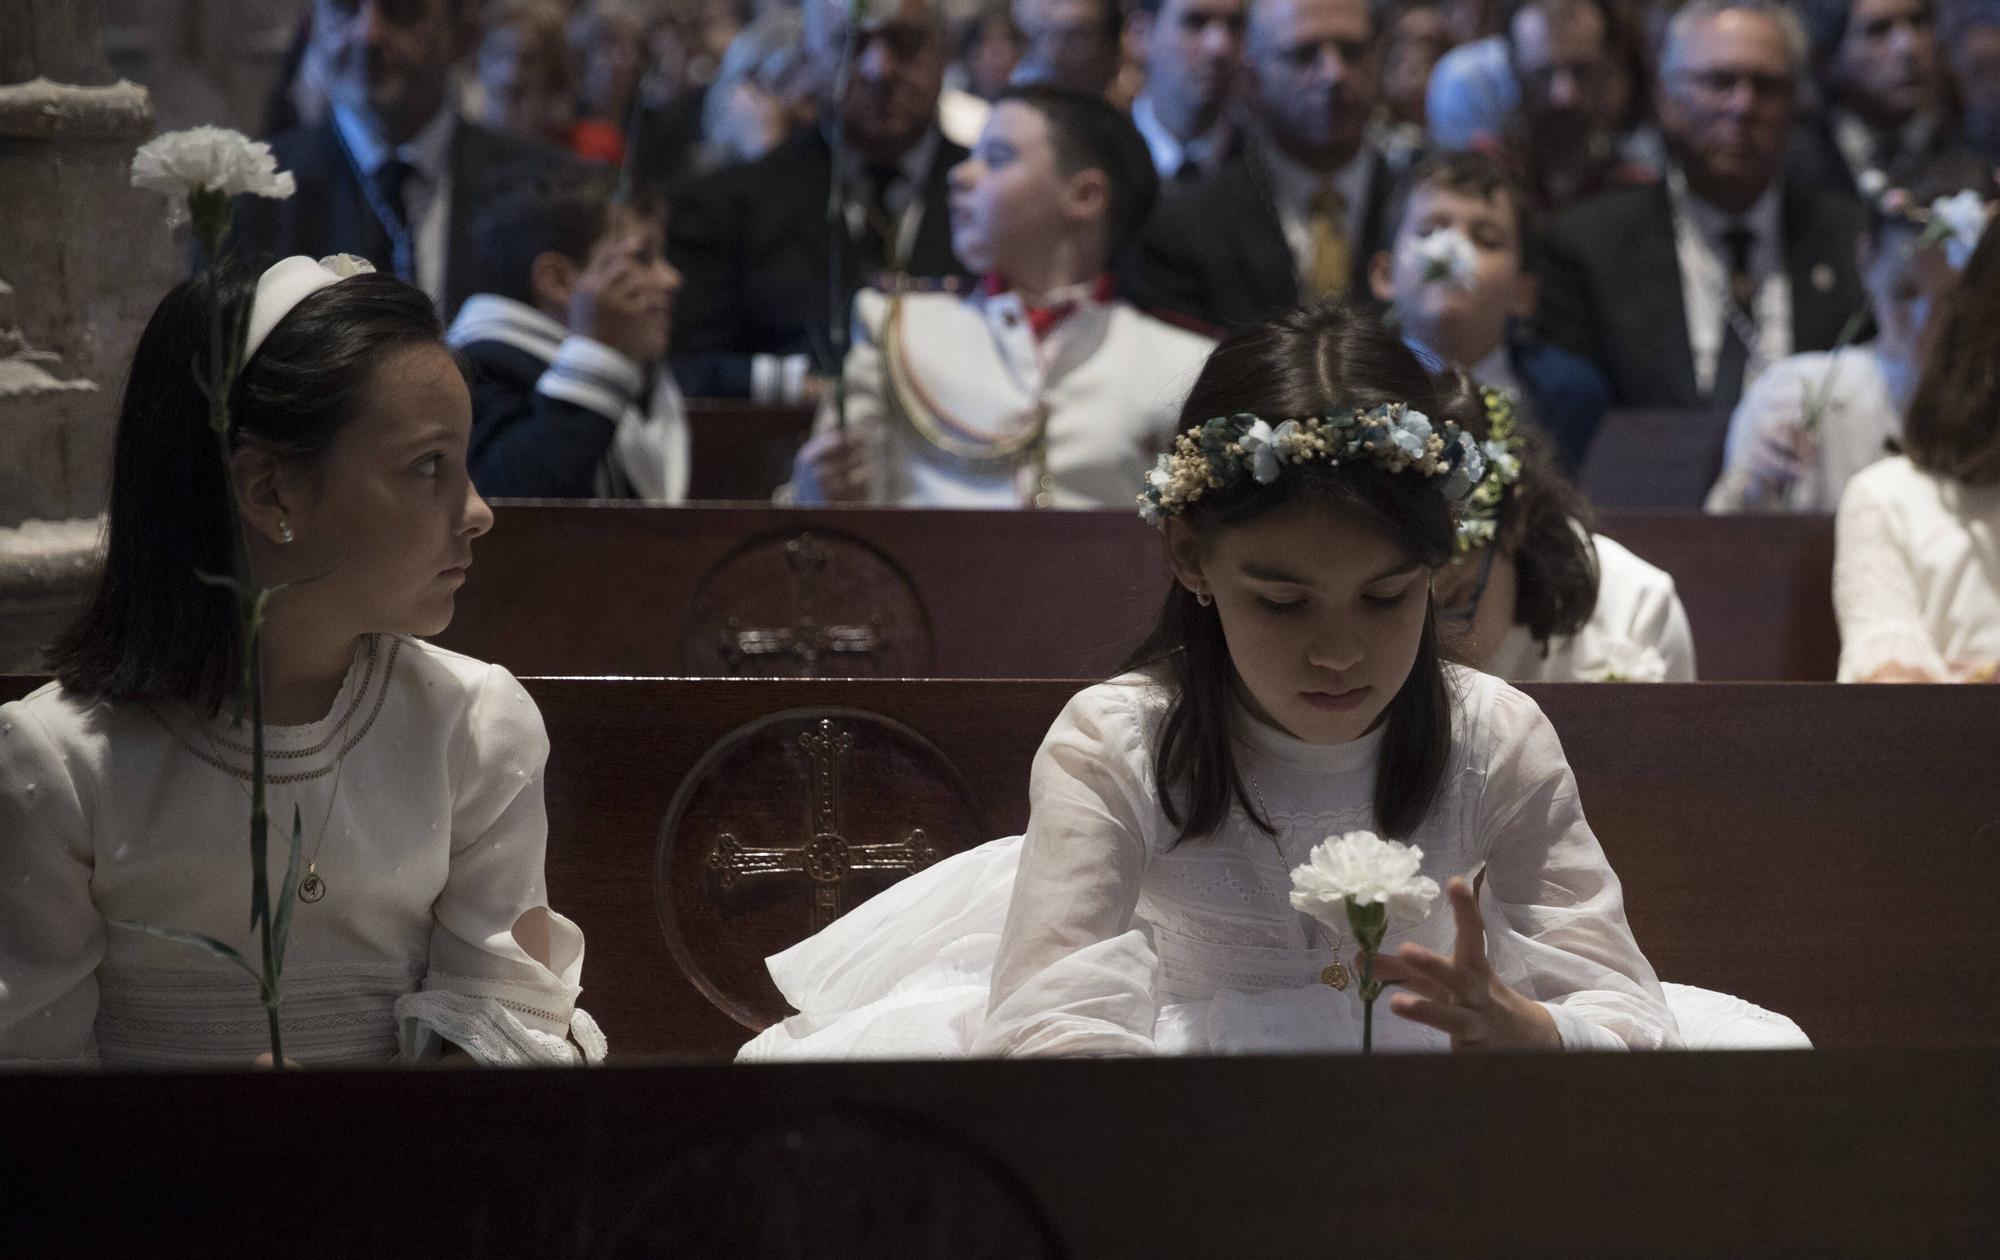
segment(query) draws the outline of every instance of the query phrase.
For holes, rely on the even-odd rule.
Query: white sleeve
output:
[[[1833,594],[1841,644],[1837,679],[1843,682],[1859,681],[1891,663],[1922,671],[1941,681],[1949,676],[1946,663],[1925,626],[1912,563],[1906,548],[1899,513],[1891,498],[1877,489],[1877,477],[1866,473],[1851,480],[1836,513]]]
[[[1746,388],[1731,416],[1725,443],[1724,468],[1704,503],[1704,510],[1713,514],[1774,510],[1782,506],[1770,487],[1754,475],[1752,456],[1762,438],[1779,436],[1803,425],[1805,391],[1809,383],[1802,373],[1803,361],[1796,357],[1781,360],[1757,376]]]
[[[1693,682],[1697,680],[1695,651],[1690,622],[1670,576],[1660,589],[1649,590],[1640,602],[1631,632],[1634,642],[1657,649],[1664,664],[1663,682]]]
[[[445,884],[434,904],[428,971],[421,992],[399,1000],[396,1011],[405,1056],[419,1058],[435,1048],[438,1037],[453,1042],[484,1063],[562,1063],[602,1057],[602,1042],[588,1016],[576,1008],[585,942],[577,925],[548,909],[544,871],[547,830],[542,784],[549,743],[537,708],[516,679],[504,669],[491,665],[471,700],[455,775],[450,862]],[[545,964],[523,947],[545,932],[549,951]]]
[[[1133,922],[1147,857],[1142,817],[1150,808],[1145,741],[1132,706],[1102,686],[1075,696],[1049,731],[1033,763],[1030,788],[1031,817],[995,962],[988,1014],[973,1046],[974,1055],[1089,1055],[1150,1053],[1156,1007],[1152,985],[1156,959]]]
[[[95,971],[104,956],[106,928],[90,894],[94,860],[86,788],[75,783],[61,745],[27,702],[0,706],[0,1067],[92,1065],[96,1060],[94,1025],[99,1004]]]
[[[1555,731],[1533,700],[1510,687],[1496,687],[1486,717],[1487,776],[1475,811],[1475,829],[1486,863],[1480,896],[1491,958],[1502,979],[1549,1009],[1567,1049],[1667,1048],[1678,1043],[1678,1032],[1655,975],[1627,926],[1619,882],[1585,819],[1572,774]]]

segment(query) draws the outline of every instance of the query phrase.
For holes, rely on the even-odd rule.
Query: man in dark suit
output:
[[[1171,196],[1215,171],[1242,150],[1243,139],[1233,103],[1242,60],[1246,0],[1140,0],[1128,19],[1128,31],[1146,53],[1146,87],[1133,102],[1131,114],[1153,157],[1164,190]]]
[[[1801,129],[1789,156],[1788,177],[1803,186],[1831,188],[1845,193],[1875,193],[1915,162],[1953,150],[1957,139],[1944,110],[1946,69],[1935,28],[1933,0],[1811,0],[1801,8],[1811,36],[1812,59],[1825,107]]]
[[[1854,261],[1864,216],[1858,201],[1835,194],[1787,186],[1780,177],[1800,74],[1795,21],[1775,0],[1690,0],[1668,26],[1655,102],[1671,161],[1666,180],[1656,185],[1621,189],[1575,207],[1556,220],[1542,253],[1540,325],[1549,340],[1593,360],[1609,380],[1618,406],[1725,410],[1735,405],[1745,382],[1764,365],[1793,352],[1829,349],[1864,299]]]
[[[831,90],[847,25],[843,0],[807,0],[807,45],[822,92],[822,120],[755,162],[723,170],[693,185],[669,218],[669,256],[687,281],[677,308],[675,372],[687,394],[796,401],[812,392],[811,381],[839,370],[831,341],[830,246],[827,206],[833,173],[829,129],[842,127],[849,149],[850,182],[840,300],[845,308],[858,288],[893,274],[932,279],[967,279],[952,252],[947,174],[967,153],[941,136],[936,123],[944,44],[940,17],[929,0],[877,0],[864,6],[849,93],[837,103]]]
[[[470,28],[459,11],[466,0],[314,0],[312,42],[324,70],[333,110],[322,123],[280,134],[271,141],[279,167],[294,174],[298,190],[289,200],[241,199],[236,210],[234,237],[239,252],[262,256],[357,254],[425,289],[448,321],[472,289],[471,222],[482,204],[513,183],[556,169],[560,154],[460,119],[449,101],[449,68],[466,49]]]
[[[1125,285],[1139,303],[1182,313],[1200,323],[1224,329],[1259,320],[1313,297],[1343,295],[1367,298],[1366,262],[1392,235],[1393,177],[1381,154],[1366,142],[1366,125],[1378,99],[1376,34],[1367,0],[1259,0],[1251,6],[1246,41],[1247,98],[1255,136],[1247,149],[1178,197],[1164,199],[1144,231]]]

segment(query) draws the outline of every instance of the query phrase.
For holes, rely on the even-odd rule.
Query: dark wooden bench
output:
[[[1775,1055],[1417,1056],[1172,1061],[853,1064],[778,1067],[652,1066],[639,1069],[0,1077],[0,1184],[7,1187],[7,1252],[21,1256],[502,1255],[710,1260],[737,1256],[1078,1257],[1399,1255],[1991,1255],[2000,1239],[1999,1165],[1989,1119],[2000,1109],[2000,1051],[1878,1050]],[[118,1168],[114,1201],[91,1197],[110,1161]],[[287,1206],[253,1228],[250,1204]]]
[[[479,542],[455,620],[439,642],[523,674],[708,676],[1103,677],[1150,626],[1168,581],[1159,536],[1131,514],[1111,510],[1069,513],[801,509],[512,503],[499,507],[494,531]],[[1701,675],[1710,680],[1831,680],[1839,654],[1830,593],[1832,523],[1825,517],[1708,518],[1678,513],[1606,514],[1601,530],[1675,575],[1694,628]]]
[[[1989,774],[2000,711],[1982,688],[1793,685],[1565,686],[1531,688],[1564,737],[1590,820],[1623,880],[1635,933],[1663,978],[1733,993],[1791,1016],[1822,1046],[2000,1044],[2000,973],[1951,960],[1975,956],[2000,895],[2000,795]],[[940,855],[1024,828],[1031,755],[1075,684],[1022,682],[768,682],[534,682],[551,732],[549,881],[556,905],[582,922],[590,939],[585,999],[623,1052],[726,1053],[781,1008],[760,961],[914,864],[911,830]],[[835,880],[831,897],[802,870],[813,831],[833,831],[887,868]],[[813,754],[799,739],[829,721],[855,744],[838,769],[837,803],[813,817]],[[772,871],[721,888],[720,871],[761,864]]]
[[[1663,978],[1733,993],[1791,1016],[1822,1046],[2000,1044],[2000,973],[1974,964],[1939,973],[1977,950],[2000,894],[2000,791],[1991,784],[1991,750],[2000,739],[2000,711],[1984,688],[1804,685],[1572,686],[1530,687],[1561,733],[1591,822],[1624,883],[1633,930]],[[1028,769],[1043,732],[1077,685],[1071,682],[530,680],[550,731],[548,876],[553,903],[586,928],[586,999],[621,1054],[725,1055],[782,1008],[761,961],[923,862],[1024,828]],[[35,680],[0,678],[0,699],[22,694]]]
[[[1700,509],[1722,466],[1729,419],[1727,410],[1615,408],[1607,413],[1593,436],[1576,481],[1587,497],[1601,509]]]
[[[811,408],[762,405],[732,400],[699,399],[688,401],[688,417],[690,432],[689,499],[769,502],[774,491],[790,479],[793,457],[810,433],[814,413]]]

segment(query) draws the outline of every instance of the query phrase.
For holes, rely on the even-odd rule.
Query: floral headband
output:
[[[1458,528],[1457,545],[1459,552],[1470,552],[1493,542],[1497,534],[1499,517],[1510,488],[1521,480],[1523,469],[1520,453],[1527,441],[1516,422],[1516,400],[1512,393],[1491,387],[1482,387],[1480,393],[1489,425],[1489,436],[1482,446],[1486,471],[1468,495]]]
[[[1173,452],[1162,455],[1137,498],[1142,518],[1156,526],[1212,491],[1232,488],[1247,478],[1262,486],[1277,480],[1285,464],[1367,462],[1390,473],[1414,472],[1427,479],[1450,504],[1464,500],[1485,477],[1485,456],[1471,437],[1449,421],[1435,428],[1428,417],[1402,403],[1390,403],[1369,410],[1282,420],[1277,426],[1248,412],[1214,418],[1177,436]]]

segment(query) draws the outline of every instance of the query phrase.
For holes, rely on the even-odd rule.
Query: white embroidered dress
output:
[[[1556,637],[1544,645],[1523,625],[1512,626],[1485,666],[1488,672],[1515,682],[1605,681],[1608,675],[1627,682],[1692,682],[1696,680],[1695,648],[1689,621],[1672,576],[1607,536],[1591,535],[1600,573],[1598,597],[1590,619],[1573,634]]]
[[[542,774],[549,744],[533,701],[508,671],[406,638],[365,638],[329,715],[312,725],[267,729],[273,886],[283,873],[295,805],[327,891],[319,902],[296,904],[282,982],[284,1052],[309,1066],[374,1063],[433,1054],[442,1035],[486,1063],[558,1063],[602,1056],[602,1036],[576,1005],[584,942],[574,923],[549,913],[549,967],[531,958],[513,936],[522,915],[545,906]],[[269,1046],[264,1013],[251,979],[233,965],[184,945],[106,925],[113,919],[202,932],[256,955],[248,930],[248,733],[224,717],[207,721],[189,706],[77,702],[52,684],[0,709],[0,1065],[247,1066]]]
[[[1985,675],[2000,663],[2000,486],[1971,487],[1921,471],[1904,455],[1877,462],[1850,482],[1837,512],[1833,593],[1842,644],[1838,680],[1857,681],[1891,663],[1921,670],[1941,681]]]
[[[1327,834],[1374,826],[1372,800],[1382,732],[1339,746],[1311,745],[1245,718],[1236,753],[1279,830],[1274,840],[1234,811],[1216,836],[1179,843],[1158,805],[1150,751],[1167,699],[1160,687],[1132,675],[1078,693],[1052,727],[1033,764],[1029,831],[956,856],[896,885],[768,964],[780,990],[800,1013],[764,1032],[741,1051],[741,1059],[1274,1052],[1358,1049],[1362,1016],[1357,984],[1341,992],[1318,982],[1322,969],[1354,948],[1288,905],[1289,871]],[[1452,668],[1455,738],[1437,804],[1410,840],[1424,849],[1423,872],[1439,880],[1485,870],[1481,899],[1490,951],[1501,976],[1551,1011],[1567,1049],[1675,1046],[1679,1035],[1660,986],[1626,925],[1619,884],[1586,822],[1556,733],[1530,699],[1494,677]],[[1375,1043],[1383,1048],[1444,1049],[1445,1035],[1394,1016],[1378,1002]],[[1455,933],[1443,898],[1423,925],[1386,943],[1414,941],[1449,954]]]

